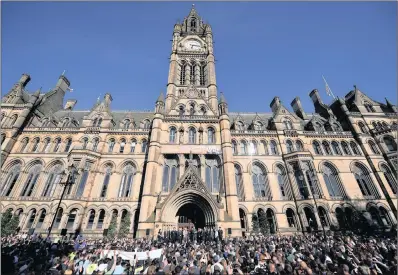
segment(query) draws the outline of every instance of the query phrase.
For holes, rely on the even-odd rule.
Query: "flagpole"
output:
[[[330,92],[330,93],[335,100],[336,98],[334,95],[327,82],[323,75],[322,76],[322,77],[325,83],[327,91],[326,89],[327,94],[328,93]]]

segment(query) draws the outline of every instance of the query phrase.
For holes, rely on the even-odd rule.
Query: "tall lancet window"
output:
[[[196,18],[191,18],[190,21],[190,31],[192,32],[196,32],[196,26],[197,26],[196,22]]]
[[[201,63],[200,70],[200,85],[202,86],[206,84],[205,81],[205,77],[206,65],[205,63]]]
[[[206,159],[206,171],[205,169],[206,177],[206,184],[209,190],[209,191],[214,193],[219,192],[220,186],[220,172],[221,170],[218,159],[214,158],[208,158],[210,159]]]
[[[119,190],[118,197],[130,197],[132,192],[135,169],[133,165],[129,164],[123,169],[123,173],[121,181]]]
[[[29,170],[28,177],[25,184],[20,196],[31,196],[35,187],[39,176],[42,169],[42,167],[40,164],[36,164]]]
[[[163,172],[162,191],[165,192],[170,192],[173,188],[177,181],[178,175],[178,164],[176,159],[166,158]]]
[[[186,76],[186,69],[187,63],[184,61],[183,60],[180,68],[180,85],[184,85],[185,84]]]
[[[61,164],[57,164],[51,169],[47,178],[46,184],[42,194],[43,197],[52,197],[54,193],[56,187],[60,182],[62,177],[63,167]]]
[[[190,67],[190,81],[191,83],[195,83],[195,74],[196,64],[192,62],[191,66]]]

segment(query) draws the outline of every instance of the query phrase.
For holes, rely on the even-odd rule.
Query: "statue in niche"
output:
[[[183,136],[184,138],[184,131],[180,131],[179,139],[179,143],[182,144],[184,140]]]
[[[199,134],[199,144],[203,144],[203,131],[200,131]]]

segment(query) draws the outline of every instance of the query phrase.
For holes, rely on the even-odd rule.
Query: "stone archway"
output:
[[[189,190],[180,193],[171,200],[166,203],[163,207],[161,215],[161,222],[170,224],[171,223],[175,225],[179,223],[179,217],[184,217],[187,219],[180,219],[180,221],[188,221],[188,218],[194,224],[196,228],[210,227],[215,226],[218,219],[217,210],[217,206],[199,193],[193,190]]]

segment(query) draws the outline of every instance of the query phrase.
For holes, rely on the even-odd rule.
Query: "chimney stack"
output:
[[[323,104],[322,100],[317,89],[315,89],[311,91],[309,95],[311,98],[314,104]]]
[[[60,76],[55,88],[56,89],[58,88],[64,92],[66,92],[69,87],[70,87],[70,83],[68,79],[63,75]]]
[[[302,106],[301,102],[299,97],[296,97],[291,103],[291,105],[293,109],[297,116],[298,116],[303,119],[307,118],[306,117],[306,114],[303,109]]]
[[[26,74],[22,74],[21,78],[20,78],[19,82],[22,86],[23,87],[24,87],[28,84],[31,79],[30,75]]]
[[[276,96],[276,98],[275,96],[270,105],[270,106],[273,112],[275,113],[277,109],[281,106],[281,103],[279,97]]]

